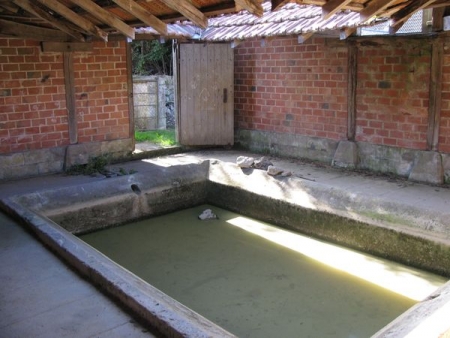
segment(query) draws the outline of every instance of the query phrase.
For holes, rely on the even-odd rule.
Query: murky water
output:
[[[143,279],[202,315],[240,337],[368,337],[413,305],[415,301],[319,262],[284,246],[272,242],[241,227],[233,225],[235,219],[243,219],[237,214],[218,208],[205,205],[154,218],[81,236],[82,239]],[[219,216],[219,220],[200,221],[197,217],[205,208],[210,208]],[[386,262],[384,269],[398,275],[404,274],[404,268],[395,264]],[[442,278],[424,273],[423,275],[437,285],[446,281]],[[277,234],[280,230],[276,227],[271,228],[264,223],[265,234]],[[413,274],[417,276],[422,273],[414,270]],[[367,255],[367,262],[374,259]]]

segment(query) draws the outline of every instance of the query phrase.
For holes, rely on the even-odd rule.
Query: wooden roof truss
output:
[[[106,41],[111,34],[119,34],[131,39],[135,38],[134,27],[150,26],[162,37],[167,36],[167,23],[183,20],[189,20],[197,26],[205,29],[208,24],[208,17],[223,14],[236,12],[244,9],[257,16],[263,16],[262,0],[0,0],[0,36],[35,39],[42,41],[83,42],[98,39]],[[322,6],[322,18],[326,20],[339,11],[351,10],[359,12],[361,24],[380,17],[392,18],[392,27],[394,31],[398,30],[408,18],[418,10],[426,8],[436,8],[434,20],[437,18],[442,21],[446,6],[450,6],[450,1],[437,0],[271,0],[272,12],[277,10],[290,1],[301,4]],[[353,30],[347,30],[344,35],[352,34]],[[433,27],[440,27],[435,22]]]

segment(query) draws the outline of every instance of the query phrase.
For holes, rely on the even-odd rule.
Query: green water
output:
[[[414,301],[319,263],[312,259],[225,222],[240,215],[218,208],[205,205],[162,216],[81,236],[82,239],[146,281],[200,314],[240,337],[368,337],[413,305]],[[197,217],[205,208],[210,208],[219,216],[219,220],[200,221]]]

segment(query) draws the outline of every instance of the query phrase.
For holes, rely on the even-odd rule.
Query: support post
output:
[[[442,39],[437,39],[432,42],[432,52],[430,76],[429,101],[428,119],[427,142],[427,150],[437,151],[439,142],[439,131],[440,121],[442,89],[442,79],[443,57],[443,43]]]
[[[77,120],[76,116],[75,97],[75,92],[73,62],[73,52],[63,52],[63,63],[64,75],[66,98],[66,105],[68,116],[69,140],[70,144],[74,144],[78,143]]]
[[[356,129],[356,98],[357,76],[357,55],[358,51],[357,47],[355,43],[350,42],[348,45],[348,91],[347,95],[348,113],[347,138],[350,141],[355,141]]]
[[[131,43],[126,38],[125,42],[126,46],[125,47],[126,51],[127,85],[128,106],[129,116],[129,136],[132,141],[132,147],[134,151],[135,145],[135,131],[134,108],[134,100],[133,89],[132,66],[132,52],[131,47],[132,49]]]

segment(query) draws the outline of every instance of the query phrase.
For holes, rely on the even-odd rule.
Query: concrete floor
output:
[[[70,269],[23,228],[4,214],[0,214],[0,337],[156,337],[140,325],[117,305]]]
[[[0,337],[155,337],[152,333],[137,323],[131,316],[70,269],[23,228],[4,214],[0,215]],[[273,159],[275,165],[291,171],[298,178],[324,185],[355,194],[356,198],[361,195],[389,203],[402,203],[406,210],[410,207],[420,208],[426,213],[438,215],[448,215],[450,210],[450,189],[446,187],[437,187],[409,182],[399,178],[377,176],[333,169],[326,166],[285,159]],[[233,150],[227,151],[206,150],[139,161],[128,162],[113,166],[145,173],[149,163],[164,166],[173,164],[190,163],[212,158],[235,163],[237,156],[251,154]],[[4,197],[16,194],[35,191],[51,187],[74,185],[106,179],[102,177],[52,175],[43,177],[0,183],[0,196]],[[445,243],[450,237],[450,233],[442,238]]]

